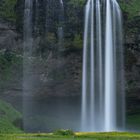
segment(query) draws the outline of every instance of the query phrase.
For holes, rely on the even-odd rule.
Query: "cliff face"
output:
[[[11,99],[11,97],[19,96],[20,95],[21,97],[22,89],[22,71],[21,58],[21,54],[17,53],[21,50],[22,50],[22,45],[21,41],[20,36],[17,32],[15,26],[8,22],[3,20],[0,20],[0,80],[0,97],[4,97],[7,99]]]
[[[59,27],[58,20],[58,4],[53,1],[50,2],[52,8],[54,7],[51,12],[40,9],[45,9],[44,4],[40,0],[39,6],[40,10],[39,12],[40,18],[37,19],[37,25],[35,30],[37,33],[34,32],[34,46],[33,44],[34,51],[32,68],[33,86],[33,96],[39,98],[54,96],[64,97],[65,96],[81,96],[82,63],[82,47],[83,25],[84,17],[83,10],[85,1],[81,0],[76,2],[72,0],[64,0],[65,10],[64,34],[64,48],[62,52],[58,55],[58,49],[59,44],[58,40],[57,29]],[[23,77],[22,60],[23,48],[23,10],[24,6],[23,4],[23,0],[18,0],[17,3],[13,3],[12,6],[14,5],[13,14],[6,17],[5,14],[0,14],[1,19],[0,22],[0,76],[3,80],[0,83],[0,96],[10,101],[22,96],[22,83]],[[119,0],[122,8],[124,20],[124,50],[125,61],[126,83],[126,93],[127,97],[128,107],[130,111],[135,110],[140,108],[140,43],[140,11],[139,0],[131,1],[123,1]],[[45,20],[49,21],[48,25],[47,36],[44,30],[44,24]],[[47,16],[45,12],[49,13]],[[36,18],[32,20],[35,22]],[[45,16],[48,19],[44,19]]]
[[[1,51],[3,49],[11,49],[12,51],[13,47],[11,47],[16,45],[15,41],[16,35],[16,34],[13,30],[15,29],[11,29],[13,28],[8,26],[9,25],[5,25],[8,24],[1,21],[0,24],[0,47]]]
[[[50,96],[73,96],[80,95],[81,93],[82,53],[82,32],[83,6],[82,8],[83,2],[77,2],[75,7],[74,1],[64,1],[65,7],[66,7],[65,11],[66,17],[64,31],[65,37],[63,47],[64,45],[63,52],[58,52],[59,44],[59,39],[57,30],[59,26],[59,3],[52,1],[47,1],[48,7],[46,11],[45,9],[46,1],[39,1],[38,6],[39,10],[37,12],[34,4],[33,12],[39,15],[38,18],[34,18],[35,15],[33,15],[33,24],[34,28],[33,35],[34,40],[33,47],[33,53],[32,60],[33,58],[32,66],[33,92],[32,96],[42,98]],[[3,78],[3,81],[1,81],[1,95],[5,98],[12,98],[16,96],[18,97],[22,97],[22,93],[23,71],[22,67],[23,57],[23,20],[24,10],[23,0],[19,0],[17,3],[13,3],[12,8],[14,5],[13,12],[17,16],[12,16],[13,20],[9,17],[5,17],[6,14],[0,14],[1,19],[2,17],[0,32],[1,32],[0,36],[1,62],[1,66],[6,63],[0,74]],[[6,2],[0,4],[0,7],[4,7],[7,1],[3,0]],[[45,29],[44,24],[47,19],[47,29]],[[73,22],[73,18],[77,20]],[[10,66],[8,69],[8,64]],[[77,16],[80,15],[80,17]],[[6,96],[9,95],[9,97]]]
[[[136,17],[132,20],[127,22],[125,28],[126,26],[125,39],[125,62],[126,80],[126,89],[128,105],[131,109],[129,110],[136,108],[134,109],[139,110],[140,106],[139,102],[140,100],[140,17]]]
[[[65,97],[66,96],[75,96],[80,95],[81,91],[82,64],[82,54],[81,50],[75,51],[76,50],[71,50],[65,51],[58,55],[53,49],[53,51],[47,50],[45,48],[45,52],[42,52],[40,57],[40,53],[33,56],[31,74],[33,78],[33,92],[32,96],[36,97],[37,98],[41,98],[53,96]],[[2,80],[0,82],[0,96],[9,101],[12,102],[19,98],[21,100],[22,96],[22,92],[23,72],[23,58],[22,54],[23,46],[23,42],[21,38],[22,34],[21,36],[16,30],[15,27],[11,27],[11,25],[5,25],[9,23],[3,21],[0,25],[0,67],[0,76]],[[33,50],[40,50],[41,46],[39,44],[41,40],[38,36],[38,39],[35,40],[34,45],[35,49]]]
[[[120,0],[120,5],[122,9],[124,22],[124,51],[125,65],[125,69],[126,77],[125,75],[126,81],[126,90],[127,104],[128,110],[130,113],[135,112],[139,112],[140,104],[139,105],[140,97],[139,99],[140,91],[140,1],[138,0],[132,1],[134,0]]]

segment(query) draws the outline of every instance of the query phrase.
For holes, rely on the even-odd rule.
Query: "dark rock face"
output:
[[[21,35],[17,33],[16,28],[14,25],[9,22],[5,21],[1,19],[0,22],[0,80],[0,97],[5,99],[10,102],[14,104],[18,97],[19,98],[21,99],[22,95],[22,65],[21,61],[22,57],[21,55],[22,47],[22,41],[20,36]],[[16,105],[19,104],[18,102]]]
[[[55,58],[51,52],[46,60],[37,58],[39,57],[33,58],[32,69],[30,73],[31,81],[32,82],[28,84],[32,84],[32,93],[33,94],[29,95],[39,99],[42,99],[46,97],[59,97],[76,96],[81,94],[81,89],[82,67],[81,69],[82,63],[81,56],[76,54],[77,53],[72,53],[66,56],[56,57]]]
[[[41,87],[42,94],[46,96],[57,96],[61,97],[68,96],[76,96],[81,94],[81,75],[82,71],[81,64],[82,64],[81,57],[78,55],[74,53],[72,53],[64,57],[56,58],[51,57],[49,58],[45,72],[40,75],[40,79],[39,81],[44,83],[41,85],[44,85],[42,89]],[[40,95],[39,93],[38,95]]]
[[[5,21],[0,20],[0,50],[4,50],[17,51],[17,50],[22,48],[21,40],[18,40],[19,35],[18,34],[16,31],[16,28],[9,23]]]
[[[126,21],[125,24],[125,58],[125,62],[126,80],[126,86],[127,104],[128,112],[130,113],[134,112],[138,112],[138,110],[140,110],[140,74],[140,17],[136,17],[131,21]]]
[[[74,43],[75,35],[79,34],[81,40],[82,36],[82,28],[83,22],[82,22],[83,15],[83,11],[82,6],[78,7],[78,4],[75,8],[74,4],[67,1],[64,2],[65,6],[65,13],[66,18],[63,24],[65,24],[64,28],[65,32],[64,34],[65,38],[65,43],[66,49],[61,53],[63,54],[58,53],[59,41],[58,33],[59,21],[60,7],[59,2],[52,1],[49,0],[45,1],[39,0],[38,6],[37,8],[34,1],[33,7],[33,17],[32,21],[33,27],[33,35],[34,39],[33,50],[33,54],[32,58],[33,58],[31,73],[32,81],[32,96],[42,98],[50,96],[76,96],[81,94],[82,63],[82,59],[81,48],[79,49],[80,53],[74,50]],[[15,27],[11,27],[10,22],[9,25],[5,22],[0,22],[0,50],[4,49],[4,54],[7,49],[10,53],[14,53],[15,57],[22,57],[19,59],[22,59],[23,49],[23,41],[19,38],[23,38],[23,26],[24,4],[24,0],[18,0],[15,9],[17,13],[17,19]],[[1,90],[1,94],[6,98],[11,99],[10,97],[22,97],[22,89],[23,75],[22,60],[21,60],[20,64],[12,64],[11,70],[12,75],[9,79],[2,83]],[[76,18],[74,22],[72,17]],[[40,15],[36,18],[37,14]],[[77,18],[78,16],[82,16],[82,17]]]

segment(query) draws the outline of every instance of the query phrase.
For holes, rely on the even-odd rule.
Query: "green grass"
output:
[[[21,134],[1,134],[0,136],[0,140],[140,140],[140,134],[138,133],[121,133],[113,132],[111,133],[75,133],[75,136],[66,136],[54,135],[50,133],[50,134]]]
[[[15,126],[17,125],[15,124],[17,120],[18,120],[22,117],[20,113],[14,109],[11,105],[1,100],[0,101],[0,133],[10,133],[21,132],[21,130]]]

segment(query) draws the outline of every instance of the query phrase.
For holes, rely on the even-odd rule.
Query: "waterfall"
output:
[[[38,24],[39,10],[39,1],[37,0],[35,0],[35,23],[34,28],[35,32],[39,33],[38,32]]]
[[[23,126],[25,130],[27,129],[29,124],[28,119],[29,112],[30,112],[29,108],[30,104],[29,106],[29,101],[27,101],[28,97],[32,95],[32,86],[33,82],[31,74],[32,65],[31,64],[32,48],[33,44],[32,31],[32,13],[33,1],[31,0],[25,0],[24,18],[24,26],[23,37],[24,35],[23,42],[23,125],[25,126]]]
[[[60,3],[63,8],[63,0],[60,0]]]
[[[85,27],[84,36],[83,59],[83,77],[82,88],[81,121],[81,131],[115,131],[119,130],[124,129],[125,121],[125,104],[124,81],[124,73],[123,54],[122,37],[123,39],[122,32],[122,22],[121,11],[119,6],[116,0],[88,0],[85,9]]]
[[[111,5],[110,0],[107,0],[106,9],[106,26],[105,43],[105,130],[110,130],[110,131],[115,129],[115,122],[116,124],[115,118],[116,114],[115,99],[115,92],[114,88],[116,83],[115,84],[114,77],[114,54],[113,50],[114,50],[116,46],[113,46],[113,36],[112,38],[113,32],[112,18],[111,13]]]
[[[59,51],[63,50],[63,46],[64,36],[63,26],[64,18],[64,7],[63,0],[59,0],[59,6],[60,4],[59,8],[60,6],[59,11],[59,21],[58,34],[58,39],[59,47]]]

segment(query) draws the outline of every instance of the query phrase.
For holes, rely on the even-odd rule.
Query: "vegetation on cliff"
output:
[[[0,74],[2,81],[1,80],[0,83],[1,83],[0,86],[1,86],[3,80],[3,82],[6,80],[10,80],[10,77],[11,79],[14,71],[11,71],[16,67],[20,67],[22,63],[22,58],[18,56],[15,56],[17,55],[8,51],[4,51],[6,52],[0,52]]]
[[[127,0],[129,1],[124,0],[120,0],[121,7],[123,11],[123,13],[124,11],[126,15],[127,13],[127,17],[130,21],[131,20],[135,17],[138,16],[140,16],[140,1],[138,0]]]
[[[16,14],[15,7],[17,3],[17,0],[1,0],[0,3],[0,18],[2,18],[9,21],[15,22],[16,20]]]

